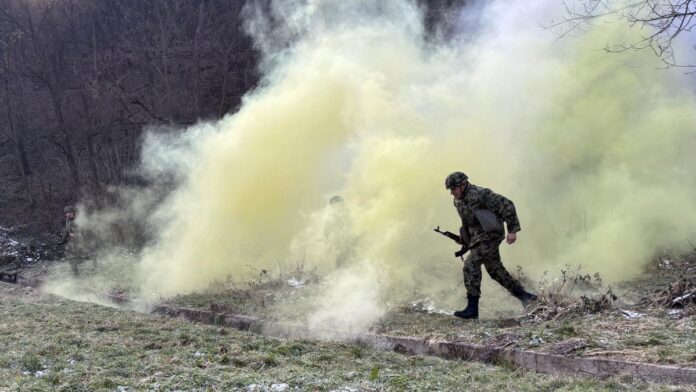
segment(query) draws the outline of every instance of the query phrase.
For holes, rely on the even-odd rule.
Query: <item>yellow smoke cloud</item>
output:
[[[456,246],[431,232],[437,224],[455,231],[460,223],[443,183],[448,172],[464,170],[474,183],[491,188],[514,200],[524,228],[515,247],[503,246],[503,261],[537,272],[567,264],[582,264],[610,279],[626,278],[639,271],[657,247],[677,245],[696,233],[696,181],[689,171],[696,166],[694,98],[683,74],[654,69],[655,61],[648,52],[611,55],[597,50],[616,37],[632,33],[621,24],[608,24],[577,38],[558,42],[515,2],[493,3],[483,15],[485,30],[477,39],[458,43],[425,44],[419,9],[407,1],[390,1],[382,9],[365,2],[344,3],[337,11],[331,1],[295,3],[288,27],[300,38],[288,49],[276,53],[261,36],[259,46],[266,49],[268,71],[263,87],[247,96],[240,111],[215,123],[190,129],[183,137],[197,136],[186,150],[186,165],[175,166],[183,182],[156,212],[159,233],[156,244],[143,251],[140,272],[144,292],[168,295],[204,288],[212,281],[230,275],[241,278],[251,268],[272,268],[304,261],[326,273],[329,289],[309,321],[329,323],[332,308],[347,317],[358,302],[363,316],[345,324],[359,329],[377,315],[381,298],[407,295],[416,285],[422,293],[435,293],[460,281],[460,264],[451,258]],[[176,151],[155,143],[144,163],[156,166]],[[327,199],[336,193],[345,197],[344,207],[328,206]],[[555,2],[537,2],[533,12],[555,6]]]
[[[198,146],[198,159],[187,176],[187,180],[165,207],[172,218],[162,232],[159,245],[144,253],[143,272],[148,278],[146,286],[158,293],[169,293],[203,287],[212,280],[242,271],[246,265],[259,266],[275,265],[283,259],[290,240],[301,224],[299,212],[320,198],[317,170],[333,149],[337,149],[347,130],[340,122],[344,101],[340,79],[322,74],[324,66],[319,64],[305,64],[302,73],[312,81],[308,84],[291,71],[274,88],[251,99],[243,109],[233,117],[221,121],[219,132],[211,135]]]
[[[530,149],[535,155],[522,179],[535,187],[526,191],[527,219],[539,233],[529,233],[535,240],[521,247],[524,252],[539,258],[534,262],[547,267],[566,263],[587,265],[590,271],[598,271],[611,279],[628,279],[641,272],[642,267],[659,248],[683,247],[696,230],[692,223],[696,213],[693,202],[696,180],[688,172],[696,163],[691,151],[696,147],[694,137],[696,118],[694,96],[685,79],[677,73],[658,69],[659,61],[649,52],[610,54],[595,50],[603,43],[623,38],[638,39],[636,35],[615,25],[607,25],[584,36],[574,55],[565,59],[569,66],[558,75],[559,88],[554,92],[549,113],[539,123],[539,130],[532,135]]]

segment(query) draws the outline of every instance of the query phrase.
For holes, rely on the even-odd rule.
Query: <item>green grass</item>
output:
[[[496,366],[376,351],[366,347],[351,344],[272,339],[225,328],[202,325],[50,297],[0,296],[0,391],[114,391],[124,386],[130,391],[160,390],[209,391],[249,390],[252,384],[268,391],[273,385],[288,384],[288,390],[316,391],[349,390],[365,391],[484,390],[548,391],[555,390],[677,390],[677,387],[643,383],[624,379],[597,380],[586,378],[560,378],[523,371],[506,366]],[[678,390],[696,389],[682,386]]]

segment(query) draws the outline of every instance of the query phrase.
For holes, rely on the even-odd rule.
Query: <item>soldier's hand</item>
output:
[[[516,240],[517,236],[516,233],[508,233],[507,236],[506,242],[509,244],[512,244],[517,241]]]

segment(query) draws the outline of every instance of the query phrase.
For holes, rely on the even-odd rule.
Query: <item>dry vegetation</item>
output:
[[[664,364],[675,364],[696,367],[696,325],[693,276],[696,272],[696,253],[677,256],[663,256],[657,259],[654,268],[635,281],[608,286],[596,275],[583,274],[581,268],[567,268],[554,279],[545,275],[538,284],[540,300],[515,317],[496,311],[497,304],[483,303],[482,320],[472,321],[456,319],[434,307],[431,301],[415,299],[406,303],[389,306],[385,313],[371,328],[373,332],[394,335],[418,336],[460,342],[519,348],[575,356],[612,358]],[[265,319],[302,321],[308,301],[320,288],[318,276],[301,271],[279,276],[263,276],[246,286],[236,286],[231,283],[219,283],[205,291],[177,297],[167,301],[183,306],[210,309],[215,311],[255,315]]]

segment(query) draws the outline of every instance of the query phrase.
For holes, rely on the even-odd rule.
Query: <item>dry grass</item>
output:
[[[645,298],[644,303],[650,306],[658,306],[672,308],[692,308],[696,306],[696,278],[690,276],[671,283],[664,288],[656,290],[653,295]]]
[[[696,318],[691,310],[696,307],[688,304],[684,308],[672,309],[675,299],[683,298],[693,290],[692,284],[679,280],[675,283],[665,283],[696,270],[696,258],[689,256],[659,266],[634,285],[627,283],[619,285],[619,292],[603,284],[600,276],[583,273],[580,267],[566,267],[556,279],[545,274],[538,286],[539,302],[530,305],[521,316],[500,318],[496,310],[500,304],[482,302],[482,320],[475,321],[461,320],[434,310],[428,300],[418,300],[387,306],[379,320],[372,325],[371,331],[384,334],[417,336],[461,342],[528,349],[559,354],[593,357],[606,357],[655,363],[696,366]],[[297,289],[281,279],[269,290],[267,285],[223,291],[212,289],[205,292],[179,297],[174,300],[177,304],[205,308],[215,305],[217,310],[250,314],[269,319],[296,319],[302,312],[292,311],[307,306],[303,301],[312,294],[312,285]],[[636,297],[637,301],[630,303],[624,297]]]
[[[0,391],[229,391],[234,390],[247,391],[292,390],[321,391],[488,390],[492,391],[509,390],[529,391],[546,390],[584,391],[589,390],[696,390],[692,387],[656,385],[623,378],[600,380],[581,378],[558,378],[521,371],[507,367],[442,360],[428,357],[406,356],[391,352],[379,352],[357,345],[270,339],[237,331],[167,319],[85,303],[80,303],[4,289],[0,301],[0,346],[4,349],[0,355]]]

